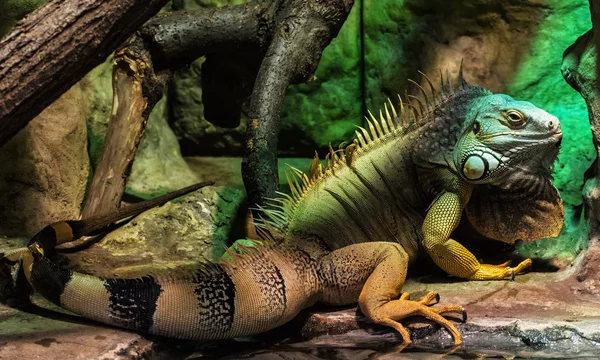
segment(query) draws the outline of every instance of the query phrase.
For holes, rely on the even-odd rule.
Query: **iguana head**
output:
[[[463,124],[460,135],[453,152],[454,163],[461,177],[468,182],[478,184],[504,185],[514,175],[524,174],[549,175],[550,169],[557,155],[562,136],[559,120],[554,116],[528,102],[515,100],[508,95],[498,94],[490,94],[476,99]]]
[[[459,137],[452,154],[456,170],[465,181],[475,185],[471,196],[465,209],[466,214],[472,226],[481,234],[489,238],[511,243],[516,240],[531,241],[548,237],[555,237],[560,234],[564,220],[564,211],[560,195],[552,183],[551,176],[552,165],[557,157],[562,134],[558,119],[528,102],[514,100],[511,96],[487,94],[474,99],[462,125]]]

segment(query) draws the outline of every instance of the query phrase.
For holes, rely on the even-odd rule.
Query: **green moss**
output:
[[[313,149],[324,150],[330,142],[334,145],[352,139],[357,125],[363,125],[362,110],[361,68],[360,29],[360,6],[356,3],[339,34],[325,50],[316,74],[316,79],[310,83],[289,87],[282,113],[282,131],[279,139],[285,149],[281,155],[294,156],[310,154]],[[417,55],[417,47],[420,22],[404,5],[404,1],[390,0],[366,0],[364,4],[365,54],[364,60],[366,107],[376,113],[383,105],[387,98],[403,92],[406,87],[408,74],[414,74],[418,66]]]
[[[324,149],[330,142],[335,145],[350,139],[355,129],[355,125],[361,125],[361,95],[359,69],[360,54],[359,41],[359,8],[355,5],[339,34],[325,50],[313,81],[307,83],[289,87],[282,111],[282,130],[280,134],[280,141],[285,149],[282,155],[301,155],[310,156],[314,149]]]
[[[419,33],[421,29],[421,19],[417,18],[404,5],[404,1],[390,0],[365,0],[364,7],[365,51],[366,102],[367,108],[373,112],[378,112],[388,97],[396,99],[397,94],[403,94],[407,86],[407,79],[415,74],[419,65],[418,56],[420,52],[417,46],[420,42]]]
[[[560,72],[563,51],[591,27],[588,2],[584,0],[549,0],[548,5],[552,10],[539,26],[537,33],[526,53],[526,54],[506,92],[519,99],[525,99],[559,117],[564,134],[559,161],[555,167],[555,184],[559,190],[564,201],[567,213],[564,230],[559,239],[544,240],[518,246],[518,251],[521,255],[548,258],[556,256],[572,257],[584,246],[575,228],[579,225],[579,218],[571,216],[582,202],[583,174],[595,157],[587,111],[585,103],[581,96],[564,81]]]
[[[1,37],[8,33],[13,26],[23,17],[30,12],[36,9],[47,2],[49,0],[4,0],[0,2],[0,37]]]

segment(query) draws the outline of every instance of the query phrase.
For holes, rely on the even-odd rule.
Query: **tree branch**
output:
[[[0,43],[0,114],[0,146],[13,136],[46,107],[55,100],[98,64],[105,60],[107,56],[140,26],[159,11],[168,2],[165,0],[54,0],[25,17]]]
[[[279,130],[280,111],[288,84],[308,81],[315,72],[324,49],[337,34],[352,7],[353,1],[287,1],[282,9],[278,12],[274,38],[263,60],[256,79],[250,105],[245,156],[242,166],[242,173],[250,204],[262,204],[265,198],[274,198],[278,183],[277,158],[277,141]]]
[[[82,218],[86,218],[107,213],[119,208],[121,199],[131,167],[132,163],[151,111],[155,105],[162,97],[165,86],[170,79],[171,72],[167,71],[155,74],[150,55],[139,40],[134,37],[127,43],[125,47],[115,53],[115,62],[113,70],[113,108],[100,157],[82,212]]]
[[[276,1],[254,1],[246,4],[210,9],[200,9],[188,12],[175,12],[159,15],[150,20],[138,33],[147,45],[157,69],[173,69],[187,65],[199,57],[211,53],[228,53],[234,49],[238,52],[253,51],[268,44],[270,33],[270,20],[273,16]]]

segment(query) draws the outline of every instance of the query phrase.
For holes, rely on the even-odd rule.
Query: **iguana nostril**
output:
[[[552,131],[560,130],[560,124],[558,121],[550,120],[547,123],[548,128],[551,132]]]

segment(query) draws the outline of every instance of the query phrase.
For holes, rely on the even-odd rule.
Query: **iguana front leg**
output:
[[[463,189],[458,194],[450,192],[444,192],[434,201],[426,215],[423,225],[423,245],[436,264],[449,274],[459,277],[472,280],[487,280],[502,279],[520,273],[531,265],[531,260],[527,259],[514,268],[509,267],[507,263],[499,265],[481,264],[472,253],[459,243],[450,238],[451,233],[455,230],[459,223],[462,212],[470,194],[470,189]]]

